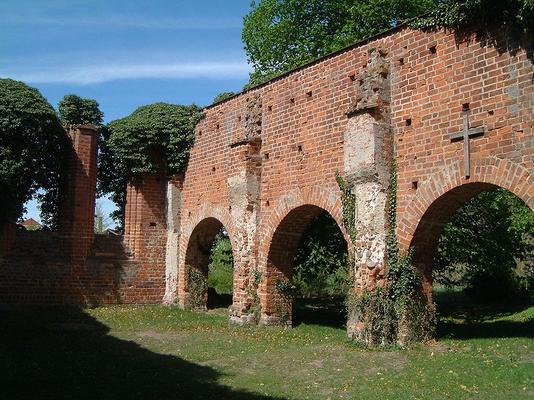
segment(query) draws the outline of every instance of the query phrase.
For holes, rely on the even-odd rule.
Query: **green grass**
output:
[[[61,398],[88,399],[262,399],[272,398],[303,399],[353,398],[364,399],[534,399],[534,306],[488,313],[481,319],[466,318],[449,311],[445,303],[442,314],[449,330],[434,344],[407,349],[373,350],[364,348],[346,339],[344,328],[301,323],[291,330],[272,327],[239,327],[228,324],[225,310],[219,309],[204,313],[196,313],[160,306],[120,306],[89,309],[12,309],[0,311],[0,386],[3,399],[57,399]],[[498,331],[504,327],[495,323],[511,324],[518,329],[510,335]]]

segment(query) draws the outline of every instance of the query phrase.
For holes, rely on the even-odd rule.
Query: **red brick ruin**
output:
[[[320,213],[329,212],[349,239],[342,223],[341,193],[334,177],[339,170],[356,196],[355,291],[383,284],[387,222],[385,215],[391,163],[395,162],[398,173],[397,206],[397,236],[402,249],[415,248],[416,264],[425,273],[425,290],[429,295],[432,283],[430,269],[442,228],[461,204],[480,192],[498,187],[507,188],[534,210],[534,68],[530,57],[532,46],[505,51],[472,38],[459,42],[452,32],[427,33],[400,27],[304,66],[260,86],[205,108],[205,118],[196,126],[195,141],[185,175],[170,177],[149,175],[137,176],[128,186],[124,237],[93,235],[96,172],[96,133],[90,126],[73,127],[70,132],[73,146],[69,172],[69,183],[61,214],[61,227],[58,232],[26,232],[7,225],[1,228],[0,252],[0,303],[71,303],[82,304],[121,303],[161,303],[191,306],[191,290],[187,272],[193,268],[206,275],[209,246],[222,227],[229,233],[235,264],[233,302],[229,312],[232,322],[247,323],[258,317],[261,324],[280,324],[282,311],[291,318],[291,304],[276,291],[276,283],[290,278],[294,254],[307,224]],[[450,136],[464,130],[464,119],[479,133],[468,137],[470,148],[465,148],[465,139],[456,140]]]

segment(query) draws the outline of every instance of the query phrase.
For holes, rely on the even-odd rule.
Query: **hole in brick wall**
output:
[[[462,111],[469,111],[470,109],[470,103],[463,103],[462,106]]]
[[[301,152],[303,151],[302,145],[298,145],[297,148],[298,151]]]
[[[188,212],[188,216],[190,217],[191,216],[191,212]]]
[[[216,167],[212,167],[212,172],[215,172],[216,171]]]
[[[413,181],[412,182],[412,189],[416,190],[418,187],[418,182],[419,181],[415,180]]]
[[[386,72],[381,72],[380,75],[383,79],[387,79],[388,73]]]
[[[398,59],[398,62],[399,66],[405,65],[404,64],[404,57],[403,59],[402,57]]]
[[[157,223],[155,222],[150,222],[150,226],[153,227],[157,226]]]
[[[489,110],[488,113],[490,115],[494,115],[494,111],[493,110]]]
[[[237,118],[238,122],[240,122],[242,118],[243,117],[239,116]]]
[[[264,153],[264,157],[267,161],[269,158],[269,153]]]
[[[364,81],[365,80],[361,79],[360,78],[359,83],[360,86],[363,85]]]
[[[202,131],[200,131],[202,130],[198,131],[198,136],[201,137],[202,135]]]
[[[266,206],[270,206],[270,202],[268,201],[265,202]]]
[[[407,126],[411,126],[412,124],[412,120],[411,118],[407,118],[405,121],[405,125]]]
[[[228,206],[228,211],[231,211],[232,210],[232,206],[230,206],[232,205]]]
[[[349,74],[349,78],[351,81],[355,81],[356,80],[356,76],[355,74],[351,74],[350,76]]]
[[[217,131],[218,130],[220,129],[220,125],[218,123],[216,126]]]
[[[269,105],[268,107],[268,111],[272,111],[272,105]]]
[[[429,51],[431,54],[435,54],[437,53],[437,49],[436,45],[431,46],[429,47]]]
[[[313,94],[312,91],[307,91],[309,92],[306,92],[307,97],[312,97]]]
[[[295,104],[295,98],[291,98],[290,101],[291,104]]]

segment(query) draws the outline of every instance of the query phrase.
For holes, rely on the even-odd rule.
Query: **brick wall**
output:
[[[460,203],[481,191],[498,186],[508,188],[533,208],[534,99],[533,66],[524,49],[503,50],[475,39],[458,42],[453,34],[442,32],[427,33],[399,28],[287,74],[264,85],[206,109],[206,118],[197,126],[195,140],[181,195],[178,275],[187,268],[184,256],[191,234],[204,218],[217,218],[228,230],[236,259],[245,252],[252,255],[236,269],[263,272],[263,278],[259,290],[266,322],[277,317],[272,312],[273,292],[269,277],[285,272],[291,262],[290,240],[276,241],[282,234],[285,218],[297,208],[310,213],[299,217],[303,222],[312,216],[316,206],[331,214],[341,227],[340,192],[335,181],[336,170],[348,177],[359,197],[358,228],[364,232],[357,240],[359,285],[374,287],[377,277],[383,276],[383,270],[373,271],[374,267],[384,267],[385,195],[389,176],[387,170],[393,158],[398,168],[398,235],[402,247],[415,246],[422,269],[428,266],[436,246],[428,241],[437,237],[443,224]],[[463,127],[463,107],[469,107],[471,126],[484,126],[485,135],[471,139],[471,177],[463,177],[463,143],[450,141],[449,136]],[[239,198],[250,197],[251,190],[242,190],[236,195],[234,181],[239,177],[251,177],[260,175],[260,185],[254,193],[256,200],[248,205],[256,214],[256,221],[243,224],[244,212],[235,210]],[[247,171],[236,157],[236,147],[250,142],[250,128],[256,126],[258,171]],[[244,293],[252,278],[235,273],[234,303]],[[374,86],[379,95],[361,108],[362,91]],[[385,60],[380,66],[372,62],[373,50]],[[416,231],[428,209],[434,206],[437,211],[430,211],[418,235]],[[270,251],[283,267],[274,267],[269,258]],[[242,238],[253,237],[253,245],[244,246]],[[447,193],[447,200],[435,201]],[[423,229],[426,224],[435,230]]]
[[[198,235],[213,235],[202,227],[220,225],[229,233],[235,259],[234,303],[229,312],[234,322],[249,322],[256,293],[262,303],[262,323],[275,323],[280,320],[274,309],[273,279],[291,274],[293,247],[300,237],[300,226],[319,212],[329,212],[342,228],[341,194],[334,177],[339,170],[357,196],[356,289],[375,286],[384,274],[385,200],[391,162],[395,160],[398,170],[397,231],[401,247],[415,246],[418,265],[426,272],[428,290],[431,284],[429,267],[442,226],[459,205],[478,192],[498,187],[508,188],[534,209],[534,131],[534,96],[532,48],[501,48],[472,38],[459,42],[452,33],[440,32],[427,33],[399,28],[302,67],[264,85],[207,108],[205,118],[198,124],[186,174],[170,184],[162,177],[146,175],[128,185],[125,239],[96,238],[89,251],[89,231],[70,236],[83,238],[77,245],[66,246],[65,257],[89,252],[89,256],[76,261],[46,262],[47,270],[70,271],[69,280],[70,298],[110,302],[160,302],[165,295],[165,302],[187,304],[186,272],[189,260],[206,260],[199,255]],[[463,143],[451,141],[450,135],[461,130],[466,107],[472,126],[484,126],[484,135],[470,139],[471,177],[465,178]],[[6,270],[5,256],[0,272],[20,280],[14,288],[2,290],[14,292],[29,275],[17,272],[15,263]],[[86,212],[72,211],[67,221],[90,220],[81,186],[79,200]],[[49,286],[53,287],[64,278],[52,278]],[[258,288],[253,276],[262,275]],[[79,171],[87,171],[83,160]],[[221,224],[205,223],[212,218]],[[85,152],[81,141],[78,151]]]

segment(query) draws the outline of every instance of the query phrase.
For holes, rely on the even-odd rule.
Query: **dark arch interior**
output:
[[[233,266],[232,248],[226,230],[221,222],[214,218],[207,218],[198,224],[191,235],[186,254],[186,283],[190,307],[196,309],[228,308],[232,303],[231,285]],[[221,278],[221,267],[213,272],[214,256],[222,253],[223,257],[219,262],[225,270],[226,274]],[[213,279],[213,275],[218,273],[219,282],[223,277],[226,281],[226,290],[220,290],[223,285],[217,283],[217,279]],[[220,251],[222,241],[225,245],[223,251]],[[228,283],[230,286],[228,291]]]
[[[534,311],[534,213],[518,198],[509,191],[487,183],[472,183],[457,187],[437,199],[424,214],[413,238],[412,245],[415,251],[414,262],[423,274],[426,294],[435,301],[439,318],[438,337],[454,337],[458,338],[534,336],[534,319],[519,317],[517,313]]]
[[[274,233],[268,255],[268,278],[269,292],[274,293],[267,305],[267,312],[281,315],[282,322],[287,318],[294,326],[304,323],[342,327],[346,321],[343,303],[345,288],[336,288],[334,273],[339,266],[346,267],[346,259],[332,266],[333,254],[338,261],[347,255],[347,244],[335,220],[322,208],[310,204],[293,209],[282,221]],[[286,281],[290,292],[288,295],[281,294],[281,289]],[[288,308],[281,312],[279,308]]]

